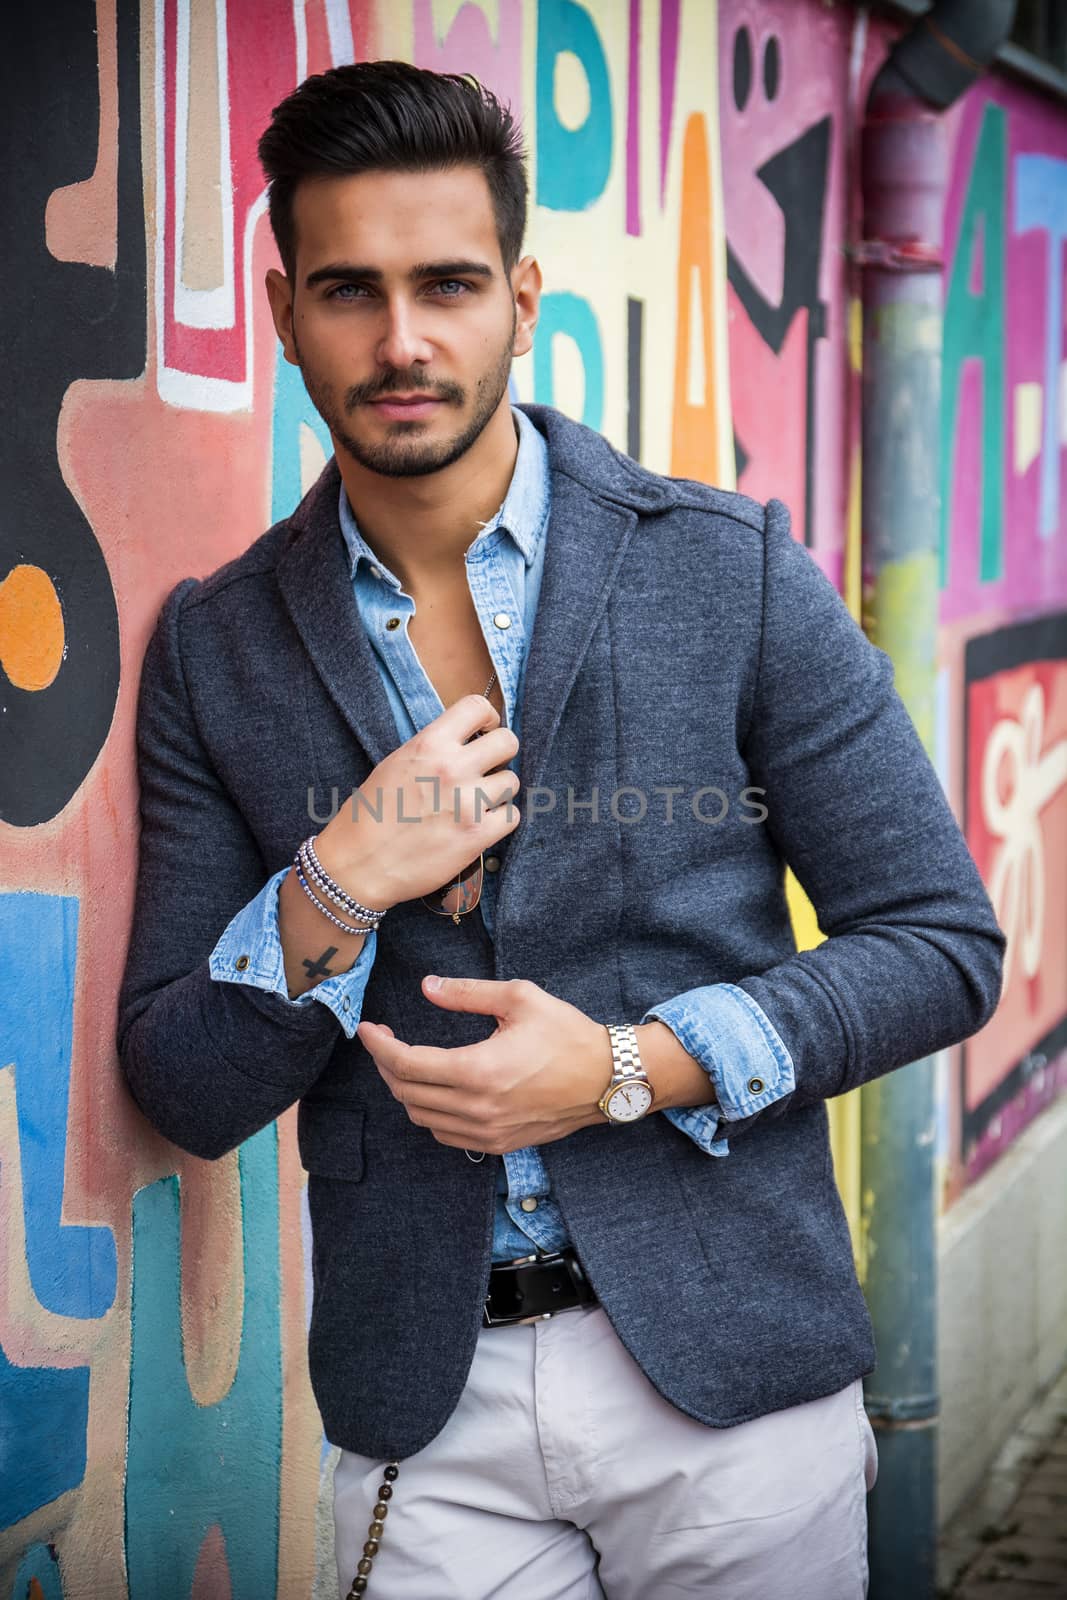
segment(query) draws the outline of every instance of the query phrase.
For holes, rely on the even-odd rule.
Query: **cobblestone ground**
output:
[[[945,1529],[939,1546],[938,1593],[943,1600],[1067,1600],[1067,1375],[1065,1371],[1042,1402],[1030,1412],[994,1464],[982,1489]]]

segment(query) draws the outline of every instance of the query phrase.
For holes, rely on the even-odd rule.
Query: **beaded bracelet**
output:
[[[360,903],[331,878],[322,866],[316,852],[313,837],[309,837],[298,847],[297,856],[307,875],[327,898],[339,909],[346,913],[372,921],[376,925],[385,915],[385,910],[375,910]]]
[[[367,1590],[374,1557],[378,1554],[386,1517],[389,1509],[387,1502],[391,1499],[393,1492],[392,1484],[398,1477],[399,1461],[395,1460],[384,1466],[383,1476],[386,1481],[379,1486],[378,1493],[379,1498],[373,1509],[373,1519],[368,1528],[368,1537],[363,1546],[363,1555],[357,1566],[357,1572],[345,1600],[360,1600]]]
[[[374,911],[356,900],[331,879],[322,866],[311,842],[306,840],[298,848],[295,860],[303,869],[306,875],[320,893],[346,915],[357,915],[364,919],[379,919],[384,913]]]
[[[344,933],[354,935],[364,935],[376,929],[369,927],[356,927],[342,921],[320,901],[309,885],[300,865],[295,863],[294,868],[299,883],[305,894],[323,916]]]

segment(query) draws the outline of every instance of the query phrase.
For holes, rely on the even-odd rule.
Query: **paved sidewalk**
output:
[[[938,1554],[938,1594],[944,1600],[1047,1600],[1067,1596],[1067,1375],[1065,1371],[1040,1403],[1029,1412],[993,1464],[983,1487],[943,1531]]]

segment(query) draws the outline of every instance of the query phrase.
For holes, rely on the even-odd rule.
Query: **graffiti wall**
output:
[[[440,70],[473,70],[514,105],[527,131],[532,200],[529,242],[547,283],[535,350],[514,371],[517,396],[560,405],[654,468],[787,500],[797,536],[859,609],[858,290],[842,248],[855,215],[855,117],[887,41],[849,10],[792,0],[290,0],[69,0],[18,9],[6,61],[17,157],[0,166],[10,243],[3,316],[12,405],[0,437],[5,498],[0,545],[0,1594],[44,1600],[214,1600],[333,1593],[326,1496],[330,1458],[307,1381],[308,1222],[292,1112],[217,1164],[183,1155],[148,1129],[123,1090],[113,1048],[115,1003],[131,913],[136,844],[133,732],[139,661],[162,600],[177,580],[218,567],[291,508],[321,467],[329,441],[292,368],[279,358],[261,282],[275,260],[254,144],[273,105],[308,72],[358,57],[397,56]],[[944,1060],[943,1152],[951,1195],[1062,1086],[1067,1008],[1067,561],[1062,236],[1067,216],[1067,117],[999,82],[973,93],[945,122],[955,155],[947,227],[940,769],[1012,939],[1005,1005],[980,1037]],[[798,937],[820,936],[797,894]]]
[[[1004,995],[995,1017],[951,1062],[946,1124],[951,1193],[986,1169],[1031,1119],[1067,1086],[1067,370],[1064,313],[1064,245],[1067,234],[1067,114],[1064,107],[996,81],[964,101],[957,118],[954,170],[946,214],[950,266],[945,285],[941,557],[944,766],[957,786],[958,811],[1008,937]]]
[[[307,1379],[308,1223],[292,1113],[217,1164],[182,1155],[149,1130],[124,1093],[112,1046],[116,997],[131,912],[136,839],[133,733],[140,658],[163,597],[177,580],[216,568],[292,507],[323,462],[328,440],[293,370],[279,358],[261,280],[275,260],[254,144],[273,107],[306,73],[361,56],[400,56],[433,68],[474,70],[520,111],[529,144],[533,201],[529,245],[545,262],[547,284],[536,354],[516,368],[517,394],[560,405],[662,469],[730,484],[734,468],[729,419],[714,7],[703,1],[496,0],[485,5],[391,0],[71,0],[57,7],[18,7],[8,102],[20,115],[20,156],[0,172],[13,244],[3,315],[14,406],[2,436],[6,512],[0,530],[0,791],[0,1594],[44,1600],[214,1600],[336,1592],[320,1499],[330,1464]]]
[[[941,1058],[939,1140],[946,1202],[981,1172],[1067,1083],[1067,790],[1063,662],[1067,644],[1067,377],[1064,294],[1067,217],[1067,108],[1021,87],[993,78],[975,89],[943,119],[952,165],[945,214],[938,768],[1010,939],[1004,1001],[982,1034]],[[719,0],[719,92],[726,241],[730,387],[738,486],[762,499],[774,492],[791,504],[795,529],[851,604],[859,610],[858,286],[842,246],[857,234],[857,132],[869,83],[884,57],[889,36],[849,9],[796,6],[785,0]]]

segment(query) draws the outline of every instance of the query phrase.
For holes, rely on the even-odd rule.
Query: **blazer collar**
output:
[[[548,441],[552,496],[541,590],[527,664],[522,709],[523,742],[518,762],[522,791],[539,785],[565,703],[602,614],[639,511],[665,510],[673,499],[671,482],[649,473],[620,455],[599,435],[546,406],[524,405],[522,409]],[[332,459],[290,519],[291,536],[276,569],[283,599],[316,670],[373,766],[398,746],[396,726],[375,657],[353,597],[348,559],[338,520],[340,473]]]

